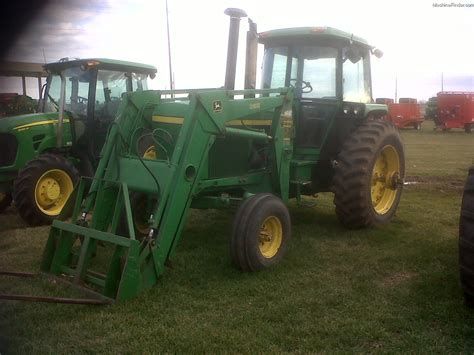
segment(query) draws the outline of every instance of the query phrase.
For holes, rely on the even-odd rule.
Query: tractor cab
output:
[[[72,60],[64,59],[56,63],[46,64],[45,68],[49,74],[44,94],[40,106],[41,112],[59,112],[59,127],[62,127],[62,123],[69,122],[71,129],[71,138],[70,142],[64,142],[63,132],[59,128],[57,139],[58,146],[69,145],[73,146],[75,151],[87,151],[91,157],[97,158],[102,147],[109,125],[114,119],[122,99],[123,94],[129,92],[148,90],[147,78],[154,78],[156,71],[154,67],[142,64],[104,59],[92,59]]]
[[[345,32],[328,27],[281,29],[260,33],[258,39],[265,47],[262,80],[262,89],[293,86],[295,95],[293,111],[295,116],[295,158],[299,159],[319,161],[319,165],[329,165],[335,159],[349,133],[366,118],[369,112],[380,115],[386,112],[386,105],[373,105],[371,81],[370,56],[374,53],[378,58],[382,55],[381,51],[371,46],[363,39]],[[328,189],[332,176],[317,177],[323,189]],[[320,171],[331,171],[331,169],[316,169]]]

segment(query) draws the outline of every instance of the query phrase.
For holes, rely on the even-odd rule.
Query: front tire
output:
[[[339,155],[335,169],[334,185],[336,213],[341,223],[348,228],[361,228],[382,225],[389,222],[397,209],[401,195],[405,171],[404,150],[398,130],[389,122],[382,120],[370,120],[358,127],[345,142]]]
[[[291,222],[288,210],[282,201],[274,195],[266,193],[262,193],[253,196],[244,201],[239,208],[237,212],[234,220],[231,243],[231,254],[233,263],[240,269],[247,272],[261,270],[272,266],[280,262],[288,250],[288,246],[291,235]]]
[[[49,224],[58,217],[72,192],[79,178],[79,174],[76,168],[63,156],[52,154],[44,154],[30,161],[20,170],[17,178],[14,184],[14,199],[20,215],[28,224],[33,225]]]
[[[471,167],[465,185],[462,201],[459,228],[459,264],[461,284],[466,305],[470,307],[474,308],[474,167]]]

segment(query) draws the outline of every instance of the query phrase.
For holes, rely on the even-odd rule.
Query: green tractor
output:
[[[40,269],[46,274],[64,276],[74,284],[96,292],[104,302],[129,299],[156,283],[176,250],[190,208],[232,208],[236,210],[230,241],[230,258],[241,271],[256,271],[270,267],[281,261],[288,249],[291,236],[291,220],[286,204],[291,198],[305,204],[303,197],[326,191],[333,191],[337,217],[348,228],[379,227],[392,219],[399,203],[405,171],[403,146],[397,128],[380,118],[387,113],[387,106],[372,103],[370,68],[371,53],[379,57],[382,53],[355,35],[327,27],[282,29],[257,34],[253,22],[248,33],[246,79],[247,87],[255,85],[257,41],[265,45],[262,89],[233,90],[239,21],[245,12],[229,8],[226,13],[231,16],[226,80],[224,89],[127,92],[109,132],[93,181],[83,177],[77,189],[71,222],[53,221]],[[99,254],[105,252],[111,258],[104,264]],[[144,156],[143,147],[150,147],[154,153]]]
[[[9,206],[13,198],[19,213],[24,220],[31,225],[49,223],[59,215],[80,176],[93,176],[99,157],[100,152],[110,125],[114,120],[119,106],[125,93],[147,90],[147,78],[156,76],[156,67],[142,64],[108,59],[63,59],[58,62],[47,64],[43,67],[49,74],[39,105],[38,113],[2,118],[0,124],[0,213]]]

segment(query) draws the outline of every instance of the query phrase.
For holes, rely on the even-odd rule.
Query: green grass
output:
[[[402,131],[406,146],[408,176],[425,176],[420,184],[406,186],[396,218],[385,228],[357,231],[344,230],[337,222],[330,194],[320,194],[318,205],[313,209],[291,205],[293,236],[289,253],[280,265],[264,272],[243,274],[230,264],[229,241],[232,213],[225,211],[192,211],[172,265],[157,285],[134,300],[107,307],[76,306],[11,302],[0,303],[0,352],[18,353],[121,352],[135,353],[150,352],[346,352],[350,351],[423,352],[472,352],[474,348],[474,318],[472,312],[464,308],[459,283],[457,259],[457,233],[461,193],[459,186],[450,184],[450,180],[463,181],[474,150],[474,136],[463,133],[433,133],[429,127],[420,132]],[[28,229],[12,210],[0,217],[0,269],[37,270],[48,227]],[[73,292],[47,281],[37,280],[17,280],[1,277],[0,290],[75,296]]]
[[[467,174],[467,168],[474,163],[474,138],[472,134],[467,134],[462,130],[454,129],[448,132],[434,131],[434,125],[432,121],[424,121],[422,133],[411,129],[402,130],[402,135],[406,145],[407,162],[406,167],[407,176],[432,176],[444,179],[461,178],[463,181]]]

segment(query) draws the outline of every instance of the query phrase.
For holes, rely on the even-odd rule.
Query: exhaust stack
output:
[[[256,89],[256,81],[257,59],[258,43],[257,24],[250,19],[248,19],[249,25],[249,29],[247,33],[246,54],[245,74],[245,78],[244,89]],[[253,97],[255,95],[246,95],[249,97]]]
[[[230,17],[229,36],[228,43],[228,47],[226,69],[225,82],[224,87],[228,90],[233,90],[235,86],[236,67],[237,61],[240,19],[247,16],[246,12],[240,9],[234,8],[228,8],[223,12]]]

